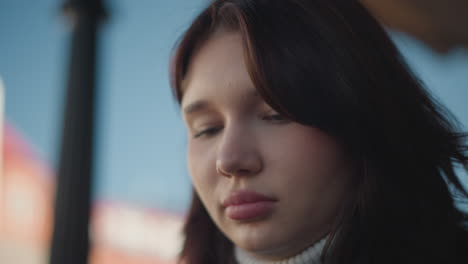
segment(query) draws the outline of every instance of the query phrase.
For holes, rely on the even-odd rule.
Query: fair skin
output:
[[[247,72],[240,35],[236,33],[216,33],[195,53],[184,81],[184,94],[182,102],[183,117],[188,129],[188,167],[196,192],[219,229],[237,246],[264,260],[275,260],[282,259],[295,255],[326,235],[341,206],[351,169],[345,153],[335,140],[317,128],[302,125],[285,119],[264,102],[257,93]],[[252,191],[274,199],[258,216],[245,219],[234,219],[223,203],[229,195],[240,190]]]

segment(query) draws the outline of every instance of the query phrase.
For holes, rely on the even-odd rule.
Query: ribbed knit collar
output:
[[[235,257],[238,264],[321,264],[320,257],[327,238],[324,238],[319,241],[315,243],[310,247],[306,249],[297,255],[290,258],[278,261],[263,261],[257,259],[249,253],[237,247],[235,249]]]

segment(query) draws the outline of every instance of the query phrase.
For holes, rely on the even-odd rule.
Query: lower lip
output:
[[[226,207],[226,215],[230,218],[234,220],[252,220],[257,218],[261,218],[267,216],[273,212],[274,206],[274,201],[262,201],[260,202],[248,203],[236,205],[233,205]]]

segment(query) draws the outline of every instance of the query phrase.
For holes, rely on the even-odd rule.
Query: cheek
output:
[[[198,145],[190,140],[189,141],[187,149],[187,162],[189,173],[194,183],[198,181],[198,179],[202,179],[204,177],[201,177],[203,164],[205,163],[203,160],[204,155],[201,155],[200,151],[202,150],[200,145]]]
[[[281,162],[278,162],[277,170],[282,172],[278,177],[285,177],[281,180],[281,185],[277,185],[278,190],[282,190],[282,195],[285,199],[286,207],[291,209],[288,212],[289,218],[298,219],[309,219],[305,222],[298,222],[298,223],[313,231],[328,229],[327,225],[335,218],[337,213],[343,202],[349,181],[351,171],[348,166],[343,152],[333,139],[320,131],[307,129],[294,132],[294,137],[288,137],[288,142],[285,142],[288,147],[281,152]]]
[[[273,164],[277,164],[276,169],[282,172],[281,175],[286,174],[287,181],[283,183],[293,188],[300,188],[303,186],[310,191],[317,193],[329,192],[334,193],[338,193],[342,192],[342,186],[346,184],[348,176],[350,170],[343,151],[337,144],[334,139],[317,129],[300,126],[296,126],[291,128],[287,137],[283,137],[282,142],[277,146],[281,146],[281,151],[273,151],[270,153],[276,153]]]
[[[200,143],[193,140],[189,140],[187,151],[187,163],[190,176],[195,187],[202,196],[205,188],[212,185],[215,180],[215,161],[211,151],[207,146],[207,144]]]

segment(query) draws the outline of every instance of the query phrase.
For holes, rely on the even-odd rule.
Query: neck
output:
[[[289,258],[277,261],[270,261],[260,260],[251,254],[237,247],[235,249],[235,257],[238,264],[299,264],[321,264],[320,258],[322,251],[326,241],[325,237],[314,244],[297,255],[293,256]]]

